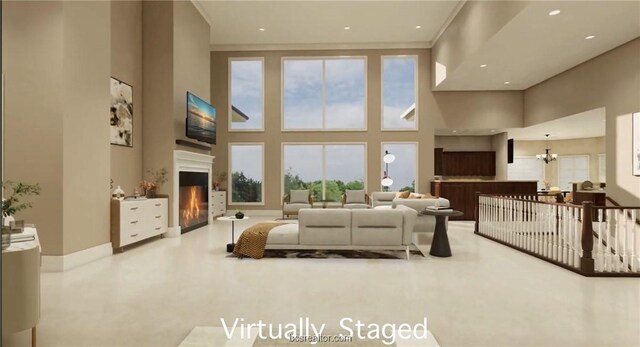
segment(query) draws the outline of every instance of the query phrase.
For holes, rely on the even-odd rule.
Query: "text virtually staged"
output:
[[[640,346],[640,0],[519,1],[449,0],[345,0],[341,1],[217,0],[15,0],[1,2],[2,55],[0,177],[2,185],[1,347],[335,347]]]
[[[289,323],[266,323],[261,320],[254,322],[249,322],[242,318],[235,318],[232,322],[228,322],[223,318],[219,319],[228,339],[232,339],[237,334],[243,339],[251,339],[255,337],[262,339],[284,339],[293,342],[308,342],[313,345],[318,343],[335,342],[346,342],[351,341],[355,338],[362,340],[368,339],[375,340],[381,339],[384,345],[394,345],[397,339],[420,339],[424,340],[428,339],[427,328],[427,317],[422,322],[413,325],[406,323],[397,324],[391,323],[380,324],[372,323],[368,324],[356,319],[345,317],[339,320],[339,329],[331,332],[335,335],[327,335],[327,324],[315,322],[308,317],[300,317],[298,321]]]

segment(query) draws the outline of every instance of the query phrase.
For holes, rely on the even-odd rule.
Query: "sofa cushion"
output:
[[[402,245],[403,225],[403,215],[401,211],[390,209],[375,209],[371,210],[356,210],[352,211],[352,245],[375,245],[379,246],[388,245]]]
[[[267,240],[267,244],[299,244],[299,230],[297,223],[289,223],[274,228],[270,231]]]
[[[342,207],[349,209],[366,209],[370,207],[366,204],[362,203],[363,204],[357,203],[348,203],[350,204],[346,204]]]
[[[290,204],[286,204],[283,206],[283,210],[285,213],[288,212],[296,212],[303,208],[311,208],[312,206],[308,203],[292,203]]]
[[[396,196],[396,192],[373,192],[374,200],[379,201],[387,201],[391,202]]]
[[[396,198],[406,199],[410,197],[411,191],[407,190],[408,191],[404,191],[396,193]]]
[[[292,204],[297,203],[309,204],[309,194],[310,196],[309,190],[291,190],[290,193],[290,201],[288,201]]]
[[[349,204],[357,203],[358,204],[364,204],[366,203],[364,190],[346,190],[345,194],[346,196],[346,203]]]
[[[351,210],[347,209],[302,209],[299,213],[299,219],[300,231],[299,238],[300,244],[307,245],[347,245],[351,244]]]

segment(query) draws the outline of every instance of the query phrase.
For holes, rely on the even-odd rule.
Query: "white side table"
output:
[[[36,346],[36,326],[39,322],[40,316],[40,255],[41,251],[36,229],[31,227],[25,227],[23,235],[33,235],[35,239],[31,241],[12,243],[10,247],[2,251],[2,317],[2,334],[9,334],[31,329],[32,341],[32,346]]]
[[[218,221],[231,222],[232,226],[232,232],[231,243],[227,244],[226,249],[228,253],[232,253],[235,246],[235,222],[238,221],[248,220],[250,218],[245,216],[243,219],[238,219],[234,216],[227,216],[225,217],[221,217],[217,218]]]

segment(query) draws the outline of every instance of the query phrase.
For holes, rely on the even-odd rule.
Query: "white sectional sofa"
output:
[[[450,207],[450,203],[448,199],[443,198],[409,199],[396,198],[396,192],[374,192],[372,195],[372,205],[374,209],[382,209],[395,208],[400,205],[409,207],[418,212],[422,211],[428,206],[435,206],[437,204],[442,207]],[[420,215],[416,222],[414,232],[434,232],[436,221],[434,216]]]
[[[409,259],[413,236],[413,232],[417,217],[417,213],[414,209],[400,205],[393,209],[300,209],[298,223],[285,224],[272,229],[268,236],[266,249],[313,249],[354,250],[358,249],[369,250],[405,250]]]

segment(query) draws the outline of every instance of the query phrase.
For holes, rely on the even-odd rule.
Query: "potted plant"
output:
[[[144,195],[148,198],[155,198],[157,190],[161,185],[167,182],[168,171],[164,168],[157,170],[151,169],[147,170],[147,175],[151,176],[150,180],[143,180],[139,185],[142,190]]]
[[[2,215],[3,219],[2,234],[2,249],[6,249],[10,244],[11,226],[3,226],[8,218],[13,219],[13,217],[16,213],[32,207],[31,202],[22,202],[21,199],[32,195],[39,195],[41,190],[39,184],[28,184],[20,182],[16,183],[9,181],[3,181],[2,186],[3,190],[11,190],[11,193],[8,198],[2,200]]]
[[[218,191],[223,186],[227,179],[227,172],[225,171],[217,172],[217,171],[213,173],[212,178],[212,186],[213,190]]]
[[[235,217],[237,219],[243,219],[245,215],[244,214],[241,210],[236,210]]]

